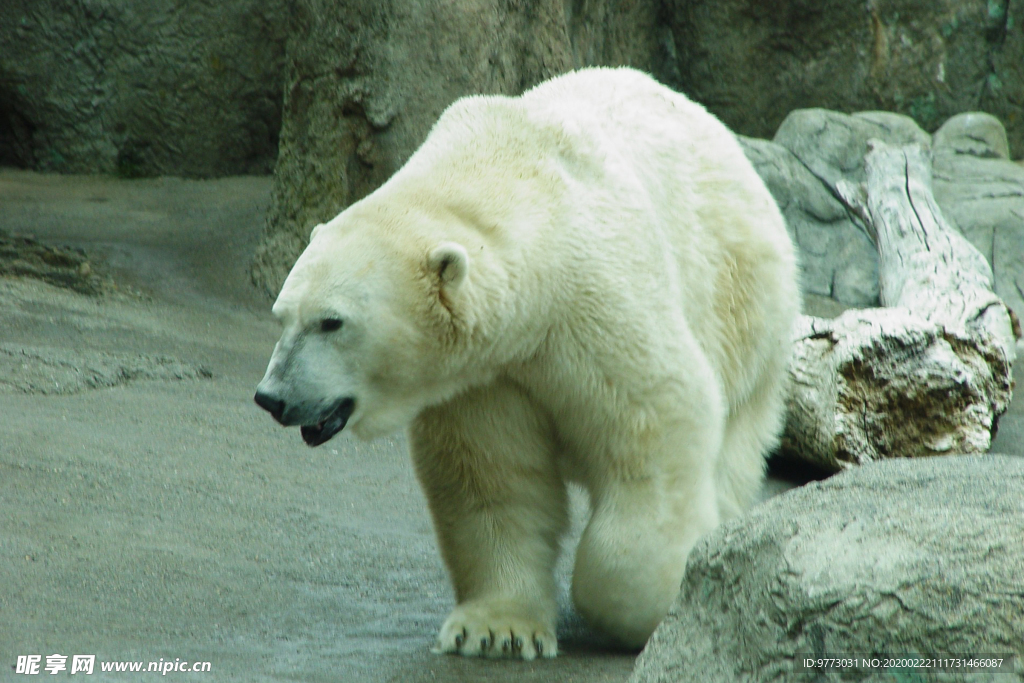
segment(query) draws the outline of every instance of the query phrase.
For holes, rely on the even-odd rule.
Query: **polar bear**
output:
[[[588,622],[628,648],[641,647],[667,612],[680,586],[688,553],[699,537],[750,505],[763,479],[765,454],[776,444],[782,421],[792,326],[800,308],[795,253],[780,212],[732,134],[702,107],[635,70],[598,68],[561,75],[517,97],[472,96],[450,105],[408,163],[379,189],[314,230],[272,309],[284,328],[255,399],[283,425],[299,426],[308,445],[320,445],[346,426],[360,438],[373,438],[407,426],[412,456],[458,603],[440,629],[436,651],[529,659],[557,654],[555,562],[567,524],[567,483],[575,482],[589,493],[590,517],[577,549],[572,584],[573,603]]]

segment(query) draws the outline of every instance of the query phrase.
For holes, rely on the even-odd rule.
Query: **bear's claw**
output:
[[[535,619],[517,614],[504,614],[498,609],[477,603],[457,607],[442,626],[434,652],[497,658],[513,658],[532,660],[538,657],[551,658],[557,656],[557,640],[552,628]]]

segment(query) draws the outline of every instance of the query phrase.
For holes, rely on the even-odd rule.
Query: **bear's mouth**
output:
[[[353,398],[344,398],[339,401],[323,420],[316,424],[301,426],[301,434],[304,441],[308,446],[313,447],[321,445],[329,440],[344,428],[355,407],[355,402]]]

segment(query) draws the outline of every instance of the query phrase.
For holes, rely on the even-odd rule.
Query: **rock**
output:
[[[788,115],[775,133],[774,142],[790,150],[817,178],[834,187],[841,178],[853,183],[864,183],[864,160],[867,153],[869,140],[876,139],[898,146],[917,143],[926,147],[931,147],[931,139],[910,117],[884,112],[867,112],[851,115],[819,109],[795,110]]]
[[[442,111],[459,96],[478,93],[515,95],[545,79],[571,69],[593,64],[633,64],[650,70],[664,54],[657,37],[661,34],[655,3],[641,2],[624,9],[609,0],[586,4],[567,11],[565,4],[548,0],[527,4],[491,4],[462,0],[441,4],[424,0],[365,0],[343,4],[328,0],[294,0],[288,43],[284,110],[274,195],[265,237],[253,264],[253,280],[262,290],[275,295],[314,225],[330,218],[383,183],[421,143]]]
[[[934,146],[937,151],[948,151],[955,154],[963,154],[981,158],[1010,159],[1009,145],[1003,124],[995,117],[983,112],[968,112],[951,117],[934,133]]]
[[[239,0],[189,3],[163,2],[141,4],[116,0],[3,0],[0,11],[0,164],[65,173],[107,173],[130,177],[159,175],[208,176],[268,173],[276,160],[281,101],[286,0]]]
[[[1007,160],[1006,136],[999,121],[983,113],[970,113],[954,117],[936,133],[934,141],[933,181],[935,197],[946,216],[955,223],[976,248],[984,254],[992,266],[996,292],[1020,318],[1024,318],[1024,167]]]
[[[46,282],[51,285],[70,289],[82,294],[99,295],[112,291],[115,287],[111,278],[96,273],[82,249],[42,244],[32,236],[11,235],[0,228],[0,277],[32,278]]]
[[[119,353],[115,354],[88,349],[0,344],[0,393],[18,393],[44,395],[70,395],[93,389],[103,389],[120,386],[137,381],[179,381],[212,379],[213,373],[207,367],[173,357],[131,353]]]
[[[864,307],[878,304],[879,286],[876,249],[862,229],[843,205],[813,173],[788,149],[773,142],[751,138],[740,138],[745,152],[765,182],[782,211],[794,241],[799,245],[801,255],[802,285],[804,293],[834,298],[846,305]]]
[[[771,499],[741,518],[725,524],[701,541],[692,552],[678,600],[639,658],[630,681],[648,683],[688,680],[732,682],[747,680],[883,680],[880,669],[847,670],[841,675],[800,668],[802,656],[1016,654],[1017,675],[1006,680],[1024,680],[1024,547],[1019,540],[1024,537],[1024,458],[988,455],[979,457],[955,456],[880,462],[854,469]],[[927,680],[976,680],[965,674],[927,674]]]

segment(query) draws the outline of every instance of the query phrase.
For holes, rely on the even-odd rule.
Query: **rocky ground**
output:
[[[97,655],[95,680],[130,680],[130,674],[99,674],[100,661],[210,661],[213,674],[171,674],[175,680],[260,681],[625,681],[632,669],[635,655],[609,650],[580,624],[564,599],[560,629],[562,657],[538,663],[489,662],[432,655],[428,648],[452,601],[426,511],[400,436],[365,444],[341,437],[318,449],[308,449],[293,430],[280,429],[250,401],[278,333],[266,301],[254,295],[246,273],[269,205],[269,178],[187,181],[171,179],[124,181],[0,171],[0,509],[0,654],[5,672],[22,655]],[[1019,400],[1004,421],[994,451],[1024,453],[1024,411]],[[777,477],[765,488],[766,497],[794,485]],[[560,565],[563,589],[572,552]]]

